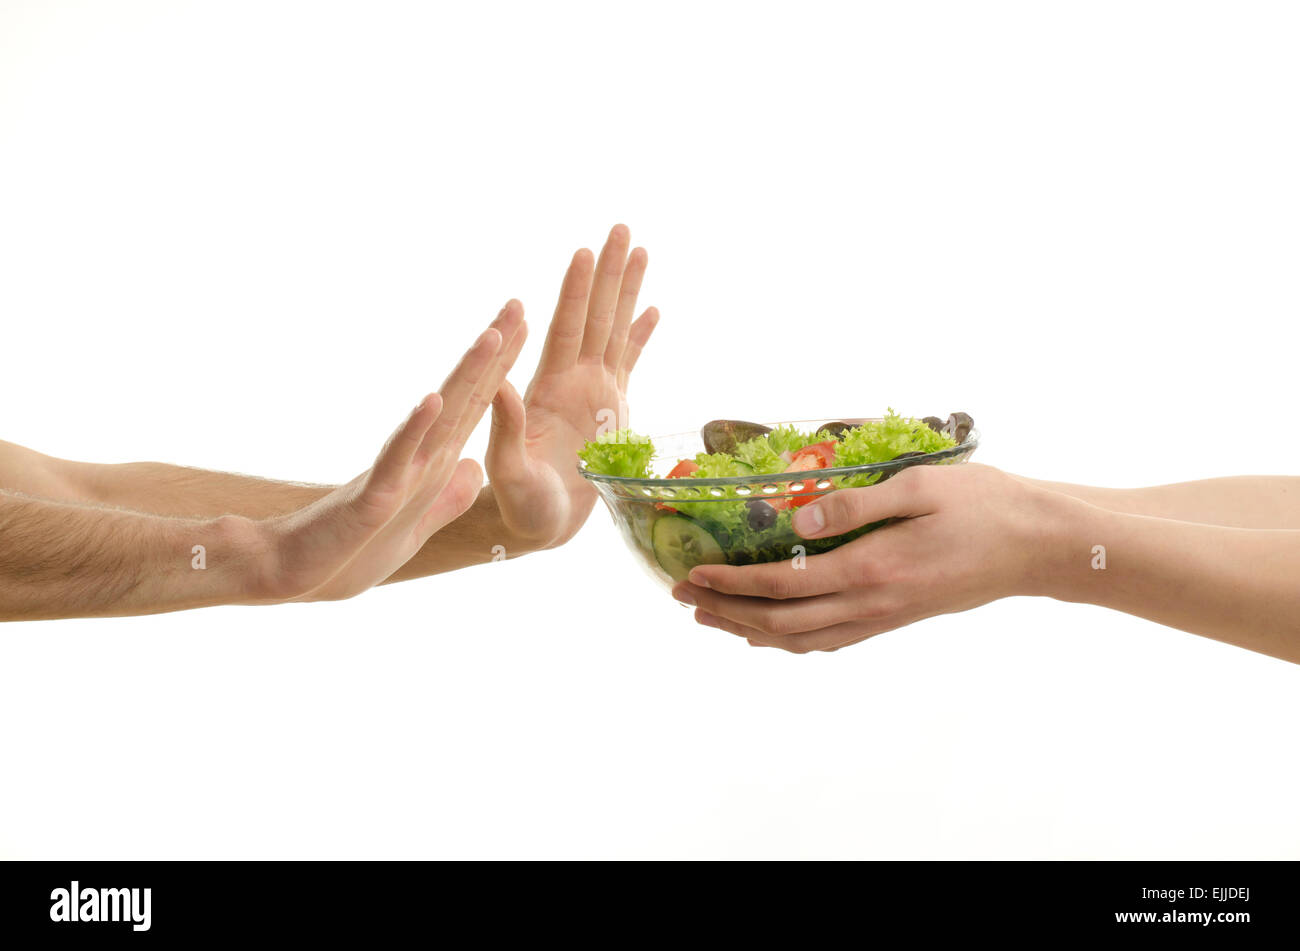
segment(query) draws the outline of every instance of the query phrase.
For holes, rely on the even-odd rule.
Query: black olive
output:
[[[750,528],[756,531],[766,530],[774,525],[777,519],[777,510],[765,500],[761,499],[746,500],[747,514],[747,520]]]

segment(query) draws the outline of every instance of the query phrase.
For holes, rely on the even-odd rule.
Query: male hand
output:
[[[562,285],[559,300],[536,373],[522,398],[507,381],[501,386],[493,405],[493,427],[485,462],[489,480],[503,522],[512,535],[537,548],[559,545],[575,535],[592,509],[597,494],[578,473],[577,451],[595,435],[598,425],[617,414],[618,425],[626,425],[626,390],[629,375],[658,320],[658,312],[650,307],[633,323],[638,294],[647,263],[647,254],[640,247],[629,253],[630,235],[625,225],[615,225],[597,261],[586,248],[575,253]]]
[[[425,398],[391,437],[370,469],[305,508],[262,522],[272,570],[264,585],[268,600],[331,600],[352,597],[387,579],[413,556],[436,531],[468,510],[482,484],[482,471],[473,460],[458,458],[463,446],[503,380],[525,332],[522,306],[512,299],[468,351],[437,392]]]

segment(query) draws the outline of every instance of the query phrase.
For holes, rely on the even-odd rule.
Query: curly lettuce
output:
[[[772,448],[767,436],[761,436],[738,445],[735,450],[735,457],[750,466],[756,474],[767,474],[782,471],[787,463],[781,459],[778,451]]]
[[[578,454],[589,471],[597,474],[622,477],[647,478],[651,475],[650,466],[655,450],[650,438],[638,435],[629,429],[604,432],[594,440],[587,442]]]
[[[695,456],[694,461],[699,468],[691,474],[690,478],[719,478],[750,475],[755,471],[735,457],[726,453],[715,453],[711,454],[702,452]]]
[[[792,454],[810,444],[834,439],[832,434],[824,430],[813,433],[803,432],[790,425],[780,426],[768,433],[742,443],[736,447],[734,456],[751,466],[755,474],[771,474],[784,471],[789,463],[780,457],[782,453]]]
[[[845,431],[836,443],[834,466],[847,467],[887,461],[907,452],[931,453],[956,446],[955,440],[914,418],[901,416],[891,408],[882,420],[866,422]],[[785,471],[788,463],[781,454],[791,454],[810,444],[832,440],[834,436],[824,430],[813,433],[804,432],[791,425],[783,425],[766,434],[739,444],[732,453],[699,453],[694,460],[700,468],[692,477],[705,478],[775,474]],[[654,449],[651,440],[626,429],[605,433],[586,444],[578,454],[589,471],[599,474],[638,478],[650,478]]]
[[[900,416],[890,408],[883,420],[863,424],[845,432],[837,448],[835,466],[855,466],[888,461],[903,453],[916,451],[930,453],[953,447],[957,442],[951,437],[937,432],[920,420]]]

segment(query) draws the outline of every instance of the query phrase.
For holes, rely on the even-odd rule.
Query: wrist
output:
[[[1085,601],[1086,586],[1096,571],[1095,565],[1105,563],[1106,519],[1115,517],[1113,513],[1073,496],[1046,489],[1034,489],[1029,508],[1029,540],[1025,550],[1028,555],[1020,594],[1049,597],[1067,601]]]
[[[226,514],[216,518],[210,523],[214,544],[210,551],[223,553],[223,559],[230,568],[229,582],[231,589],[229,603],[242,604],[266,604],[285,600],[278,594],[279,570],[276,519],[255,520],[242,516]]]

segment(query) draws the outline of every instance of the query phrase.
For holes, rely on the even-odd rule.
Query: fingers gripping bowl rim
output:
[[[979,432],[971,428],[963,441],[951,448],[869,464],[780,473],[710,478],[639,478],[598,474],[579,465],[579,472],[595,486],[627,544],[652,578],[669,587],[683,579],[696,564],[724,564],[741,565],[784,560],[831,550],[885,523],[877,522],[831,538],[805,539],[795,533],[790,522],[796,509],[788,504],[777,513],[761,502],[798,498],[802,504],[843,488],[878,484],[908,467],[964,463],[979,445]],[[705,448],[699,431],[652,437],[658,459],[691,458]],[[790,425],[813,433],[836,420],[798,420],[764,424],[771,427]],[[848,423],[879,422],[875,419],[853,419]]]

